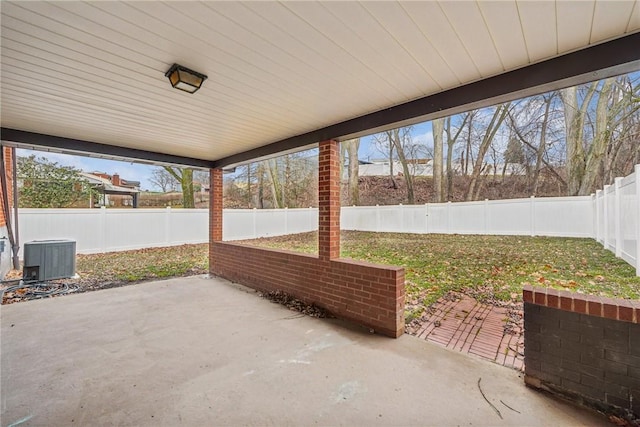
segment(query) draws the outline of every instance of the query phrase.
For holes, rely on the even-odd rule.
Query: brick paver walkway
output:
[[[430,314],[425,317],[425,321],[417,331],[415,335],[421,338],[444,346],[450,349],[479,356],[490,360],[496,363],[519,370],[523,369],[524,340],[520,327],[516,327],[513,333],[505,333],[505,327],[508,317],[507,309],[490,305],[483,304],[465,295],[460,295],[459,299],[440,299],[433,307]]]

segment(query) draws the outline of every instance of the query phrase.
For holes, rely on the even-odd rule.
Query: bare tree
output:
[[[511,103],[507,103],[499,106],[495,109],[490,122],[484,130],[483,136],[481,141],[473,168],[470,181],[466,193],[466,200],[470,201],[477,198],[478,186],[478,179],[484,167],[484,159],[490,145],[494,139],[495,135],[507,116]]]
[[[464,129],[467,122],[471,117],[471,113],[464,113],[453,117],[449,115],[445,120],[445,129],[447,140],[447,151],[446,174],[446,200],[451,201],[453,198],[453,178],[454,174],[453,167],[453,160],[454,146]],[[452,123],[452,119],[455,118],[462,118],[462,120],[456,129]]]
[[[434,142],[433,169],[433,183],[436,202],[444,202],[443,175],[443,142],[445,119],[441,118],[432,121],[432,130]]]
[[[173,175],[168,172],[165,168],[161,167],[157,167],[153,169],[149,178],[149,181],[158,188],[164,193],[171,191],[176,191],[178,184],[178,182]]]
[[[613,77],[598,81],[582,87],[573,87],[561,90],[561,98],[564,105],[568,178],[568,189],[569,195],[587,195],[594,191],[599,177],[608,176],[604,169],[609,165],[605,161],[608,150],[612,147],[611,143],[614,133],[624,127],[625,121],[631,116],[636,114],[640,108],[637,92],[639,86],[626,84],[629,76],[622,76],[617,78]]]

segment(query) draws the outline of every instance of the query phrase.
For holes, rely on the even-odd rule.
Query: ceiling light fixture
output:
[[[172,86],[173,87],[180,90],[191,93],[195,93],[200,88],[202,84],[207,78],[207,76],[189,69],[178,64],[174,63],[171,67],[164,75],[168,78]]]

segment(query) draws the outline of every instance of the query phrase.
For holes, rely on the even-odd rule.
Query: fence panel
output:
[[[426,205],[426,222],[425,233],[438,233],[445,234],[450,232],[450,228],[449,213],[453,204],[454,203],[441,203],[437,204],[430,204]]]
[[[377,206],[371,207],[341,207],[341,228],[348,230],[371,231],[378,231],[378,223]]]
[[[591,196],[578,196],[574,197],[544,198],[536,198],[534,212],[534,234],[542,236],[585,237],[593,237],[594,233],[593,226],[593,204]]]
[[[620,208],[620,216],[619,220],[620,226],[620,235],[621,239],[620,246],[620,256],[626,261],[632,264],[636,261],[638,256],[637,249],[638,227],[639,218],[640,214],[637,209],[636,184],[637,176],[634,174],[623,179],[619,188]]]
[[[487,210],[486,214],[487,222],[487,230],[486,234],[507,235],[530,235],[534,233],[531,227],[531,209],[532,203],[531,199],[513,199],[511,200],[504,200],[487,202]]]
[[[461,234],[482,234],[485,229],[485,209],[484,202],[462,202],[458,203],[452,203],[449,214],[450,227],[450,232]]]
[[[147,213],[145,209],[145,215],[140,215],[135,211],[127,209],[104,209],[104,224],[100,226],[101,230],[104,234],[104,251],[114,251],[134,249],[157,246],[166,246],[172,244],[167,239],[165,234],[166,228],[165,223],[166,219],[166,215],[165,209],[154,209]]]
[[[101,212],[97,209],[19,209],[19,235],[21,243],[35,240],[58,239],[72,239],[77,241],[76,248],[79,253],[97,253],[103,251],[103,236],[101,224]],[[22,258],[22,244],[18,255]]]
[[[209,213],[208,209],[198,209],[194,210],[188,209],[171,209],[167,215],[169,219],[167,222],[168,230],[165,232],[168,236],[168,242],[172,243],[177,242],[188,244],[207,243],[209,238],[208,231],[209,217]]]
[[[288,234],[293,234],[307,232],[317,230],[318,226],[318,209],[309,208],[307,209],[288,209],[287,228]]]

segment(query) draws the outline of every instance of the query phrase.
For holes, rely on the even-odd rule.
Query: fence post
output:
[[[615,202],[614,207],[615,216],[614,220],[615,234],[615,252],[616,257],[621,257],[623,244],[622,237],[622,230],[621,223],[622,217],[621,206],[621,192],[620,188],[621,188],[622,177],[616,177],[614,183],[614,193],[615,197],[614,202]]]
[[[288,233],[288,207],[285,207],[284,210],[284,234],[287,235]]]
[[[101,206],[99,211],[100,217],[100,224],[99,226],[101,238],[100,237],[101,245],[101,250],[103,253],[107,252],[107,244],[106,240],[107,234],[106,208],[106,206]]]
[[[170,243],[170,231],[171,225],[170,226],[171,217],[170,219],[171,212],[171,208],[172,207],[168,206],[165,209],[165,223],[164,232],[165,242],[168,246]]]
[[[400,223],[400,228],[401,232],[407,232],[405,231],[404,212],[404,208],[402,204],[399,204]]]
[[[640,276],[640,219],[637,214],[635,218],[636,222],[636,254],[635,258],[636,270],[636,276]],[[636,164],[634,169],[636,170],[634,174],[636,190],[635,194],[636,202],[636,213],[640,212],[640,164]]]
[[[257,208],[254,207],[252,211],[252,237],[250,238],[258,238],[257,233]]]
[[[376,232],[380,232],[380,208],[378,204],[376,204]]]
[[[600,192],[602,190],[596,190],[596,192],[594,196],[594,208],[595,210],[594,215],[595,221],[594,226],[594,230],[595,238],[597,242],[600,242],[601,233],[600,226],[600,219],[601,221],[600,214],[599,204]]]
[[[488,199],[486,198],[485,197],[483,205],[484,221],[484,233],[485,235],[488,234]]]
[[[536,235],[535,224],[535,205],[536,201],[535,200],[535,196],[530,196],[530,234],[532,238]]]
[[[429,214],[428,203],[425,203],[425,234],[429,234]]]
[[[608,189],[611,185],[605,185],[603,191],[603,231],[603,245],[605,249],[609,249],[608,243],[609,239],[608,208]]]
[[[447,229],[446,227],[447,234],[451,234],[451,230],[450,232],[451,226],[451,203],[453,202],[449,201],[447,203],[446,215],[447,217]]]

